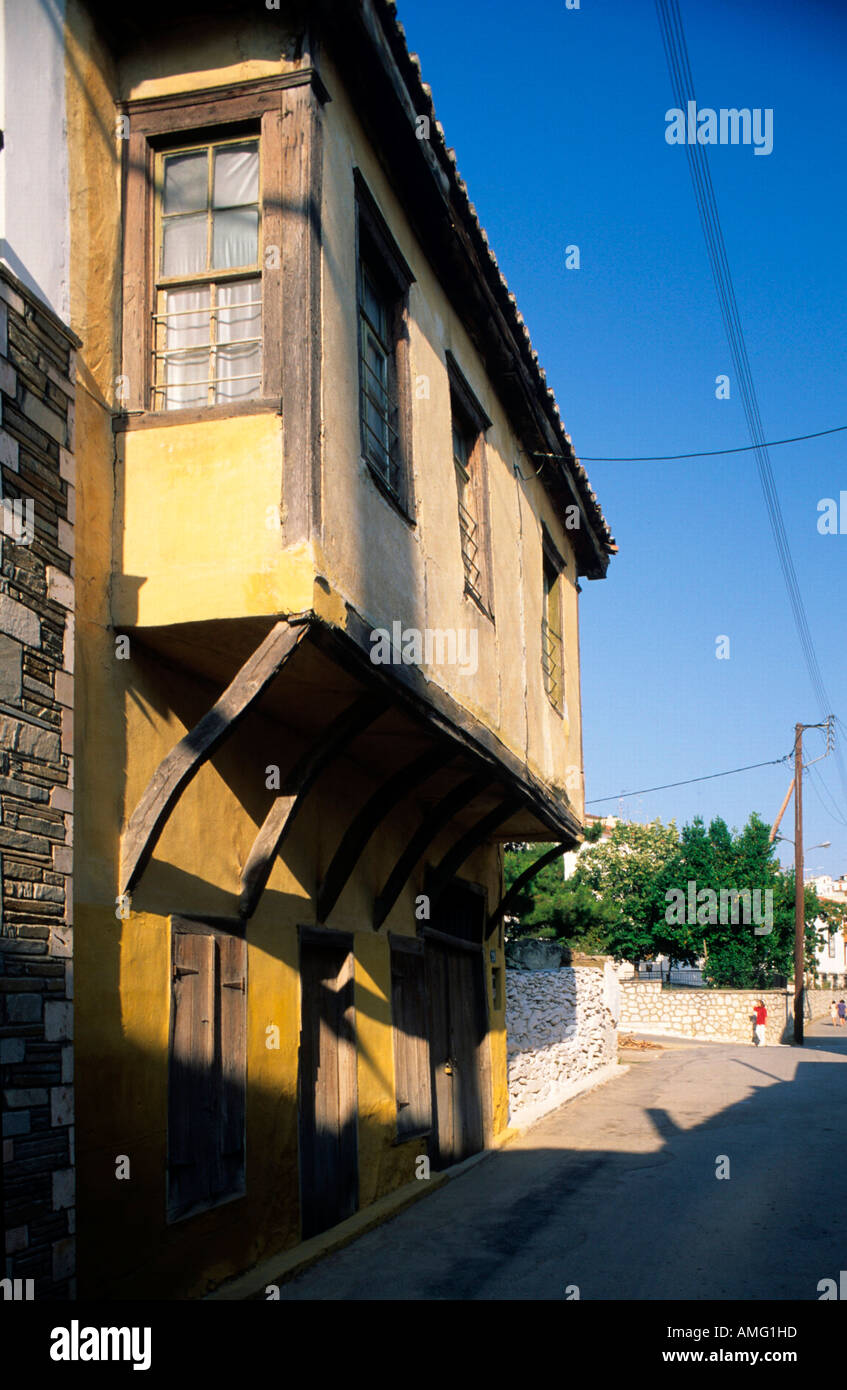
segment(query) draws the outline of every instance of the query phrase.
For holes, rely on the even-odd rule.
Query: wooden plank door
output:
[[[299,1130],[302,1239],[318,1234],[354,1214],[358,1204],[358,1163],[356,1053],[353,999],[353,960],[350,944],[303,937],[301,941],[301,1029],[299,1075]]]
[[[484,1146],[484,1119],[481,1076],[481,1052],[486,1033],[481,952],[428,939],[426,945],[430,1007],[430,1048],[434,1113],[430,1156],[434,1168],[444,1168],[477,1152]]]

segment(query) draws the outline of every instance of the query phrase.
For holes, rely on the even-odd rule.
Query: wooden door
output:
[[[430,1049],[434,1114],[430,1154],[433,1167],[444,1168],[482,1150],[485,1141],[482,1084],[482,1053],[487,1031],[482,954],[480,950],[426,938],[427,973],[430,1002]]]
[[[342,1221],[354,1213],[358,1206],[356,1049],[353,998],[353,959],[348,937],[338,941],[303,936],[301,943],[301,1028],[299,1070],[299,1136],[302,1239],[307,1239]]]

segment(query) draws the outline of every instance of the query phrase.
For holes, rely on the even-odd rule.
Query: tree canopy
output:
[[[560,861],[553,861],[523,890],[515,906],[518,921],[511,924],[510,933],[552,936],[582,950],[606,952],[618,960],[631,962],[663,955],[683,965],[703,958],[706,981],[717,986],[762,987],[776,975],[793,975],[794,927],[794,875],[781,870],[765,822],[754,812],[741,831],[730,830],[722,818],[713,819],[707,828],[699,816],[679,833],[675,823],[617,823],[608,839],[583,846],[574,875],[565,881]],[[847,913],[819,900],[812,885],[804,888],[807,968],[812,968],[817,937],[815,921],[823,918],[828,932],[844,925]],[[506,850],[506,887],[543,851],[537,846],[521,846]]]

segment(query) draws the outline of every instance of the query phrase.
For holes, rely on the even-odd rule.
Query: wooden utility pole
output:
[[[803,866],[802,811],[802,738],[804,725],[798,722],[795,726],[795,835],[794,839],[795,855],[795,904],[794,995],[794,1042],[798,1045],[804,1045],[804,988],[805,926]]]

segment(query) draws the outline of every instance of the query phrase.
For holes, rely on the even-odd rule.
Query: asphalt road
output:
[[[625,1054],[634,1061],[627,1074],[564,1105],[498,1152],[391,1220],[281,1287],[282,1300],[420,1300],[565,1299],[568,1286],[577,1285],[582,1300],[818,1300],[818,1282],[847,1268],[847,1235],[842,1214],[847,1206],[847,1029],[834,1031],[828,1023],[810,1027],[805,1048],[675,1043],[654,1054]]]

